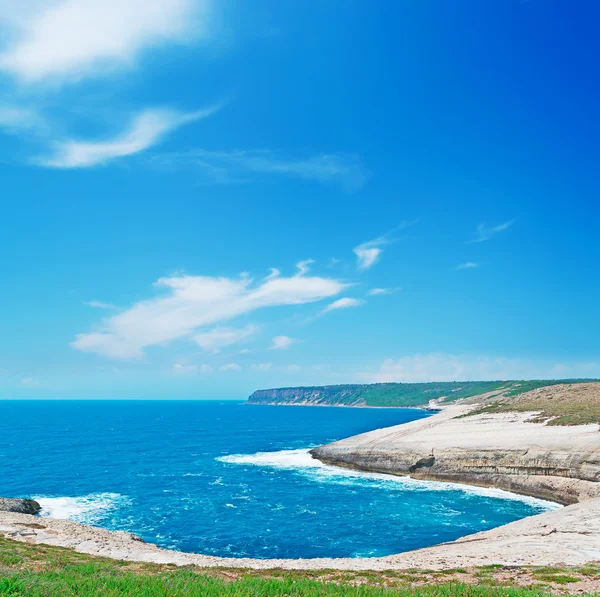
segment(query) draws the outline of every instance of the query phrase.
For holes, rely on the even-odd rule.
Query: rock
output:
[[[0,498],[0,511],[13,512],[17,513],[35,515],[42,509],[39,503],[33,500],[21,498]]]
[[[600,497],[600,436],[598,425],[554,426],[536,422],[536,413],[521,412],[511,413],[484,413],[466,417],[473,406],[452,405],[434,416],[394,427],[372,431],[311,450],[312,456],[326,463],[374,472],[411,476],[420,479],[462,483],[497,488],[559,502],[566,505]]]

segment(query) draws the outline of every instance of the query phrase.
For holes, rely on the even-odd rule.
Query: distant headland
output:
[[[540,388],[554,385],[582,383],[596,381],[592,379],[565,379],[563,380],[527,380],[404,383],[347,384],[337,385],[276,388],[255,391],[247,400],[248,404],[326,406],[367,407],[431,407],[439,403],[448,403],[484,395],[490,397],[502,396],[509,398]]]

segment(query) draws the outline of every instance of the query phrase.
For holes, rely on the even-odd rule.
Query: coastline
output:
[[[170,564],[181,566],[193,565],[205,568],[218,567],[261,569],[312,570],[336,569],[343,570],[405,570],[410,568],[441,569],[495,564],[507,566],[548,566],[558,564],[577,565],[600,560],[600,498],[523,519],[488,531],[465,536],[455,541],[417,550],[383,557],[367,558],[332,558],[263,560],[246,558],[225,558],[168,550],[145,542],[127,532],[102,529],[70,521],[35,517],[30,515],[0,512],[0,533],[10,539],[36,544],[44,544],[71,548],[78,552],[121,560]]]
[[[305,403],[280,403],[258,402],[246,402],[243,406],[265,406],[288,407],[335,408],[358,409],[371,409],[394,410],[420,410],[428,412],[436,413],[441,411],[441,409],[432,407],[422,406],[375,406],[364,404],[354,404],[350,405],[344,404],[326,404],[303,402]]]
[[[532,475],[548,485],[549,494],[541,496],[534,490],[509,491],[564,503],[577,502],[560,509],[533,516],[487,531],[465,536],[455,541],[417,550],[376,558],[327,558],[284,560],[267,560],[243,558],[225,558],[173,551],[146,543],[129,533],[98,528],[70,521],[36,517],[31,515],[0,512],[0,534],[15,540],[68,547],[84,553],[124,560],[197,566],[266,569],[274,568],[312,570],[324,569],[357,570],[376,570],[417,568],[438,569],[495,564],[513,566],[565,564],[577,565],[600,560],[600,495],[587,495],[584,487],[574,487],[568,477],[555,478],[547,475]],[[419,479],[481,485],[462,471],[450,478],[448,474],[425,472],[432,452],[439,461],[439,451],[431,446],[431,428],[436,434],[444,422],[453,421],[468,430],[475,420],[500,420],[503,434],[516,424],[518,433],[522,435],[522,424],[530,431],[545,425],[527,421],[527,415],[482,415],[456,419],[474,407],[453,405],[441,409],[433,416],[351,437],[313,450],[312,454],[327,463],[387,474],[409,474]],[[473,437],[468,433],[450,438],[452,445],[465,443],[472,448],[473,440],[481,441],[486,434],[484,424]],[[570,443],[582,433],[581,428],[545,428],[553,436],[568,436]],[[403,459],[399,445],[410,445],[417,438],[421,451],[415,461],[414,444],[409,451],[410,459]],[[529,446],[524,455],[533,451],[532,459],[538,459],[535,434],[530,433],[524,437]],[[484,486],[508,490],[500,476],[496,474]],[[382,457],[381,443],[391,445],[394,458]],[[593,429],[583,429],[585,435],[594,430],[593,441],[600,441],[597,424]],[[413,470],[408,470],[424,458],[425,462]],[[370,461],[356,458],[371,453]],[[600,490],[600,483],[593,482],[593,490]],[[390,462],[400,465],[395,471]],[[523,448],[517,443],[517,452]],[[565,490],[570,497],[564,499]],[[509,443],[514,439],[508,434]]]
[[[433,416],[393,427],[368,432],[313,449],[310,454],[325,463],[364,471],[412,477],[416,479],[451,482],[484,487],[491,487],[568,505],[600,497],[600,426],[596,424],[573,426],[551,426],[535,421],[536,412],[469,415],[478,405],[450,405]]]

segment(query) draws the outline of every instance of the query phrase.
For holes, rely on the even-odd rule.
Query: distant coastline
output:
[[[264,389],[253,392],[247,399],[247,404],[321,406],[371,407],[402,407],[435,408],[440,402],[445,404],[470,399],[477,399],[501,396],[514,397],[533,390],[556,385],[567,385],[594,382],[599,380],[580,379],[576,380],[566,379],[562,380],[513,380],[446,382],[402,383],[346,384],[323,386],[307,386]]]

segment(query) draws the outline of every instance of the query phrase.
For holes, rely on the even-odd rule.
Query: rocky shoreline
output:
[[[567,505],[600,497],[600,436],[598,424],[571,426],[550,426],[541,422],[533,422],[536,413],[513,413],[468,415],[477,405],[461,406],[449,406],[434,416],[394,427],[373,431],[319,447],[311,451],[312,456],[328,464],[344,466],[366,471],[409,476],[420,479],[451,482],[497,488],[561,503]]]
[[[22,508],[34,507],[29,500],[0,500],[0,534],[14,540],[68,547],[80,552],[123,560],[209,567],[304,569],[376,570],[420,568],[439,569],[497,564],[507,566],[579,565],[600,560],[600,426],[596,424],[569,426],[549,425],[536,419],[535,413],[525,412],[470,414],[476,405],[453,405],[428,418],[389,428],[377,430],[319,447],[312,451],[313,456],[329,464],[430,480],[456,482],[498,488],[567,504],[562,508],[432,547],[380,558],[327,558],[288,560],[271,560],[223,558],[167,550],[144,542],[130,533],[110,531],[66,520],[42,518],[20,511],[2,511],[2,505],[13,505],[19,501]]]
[[[223,558],[168,550],[144,542],[129,532],[111,531],[66,520],[58,520],[17,513],[0,512],[0,535],[18,541],[67,547],[82,553],[128,561],[147,562],[185,566],[247,568],[253,569],[320,570],[328,569],[351,570],[403,570],[414,568],[439,570],[449,568],[478,566],[496,564],[507,566],[524,566],[579,565],[600,560],[600,499],[595,499],[514,522],[498,528],[464,537],[456,541],[418,550],[380,558],[329,558],[278,560],[266,560],[242,558]]]

